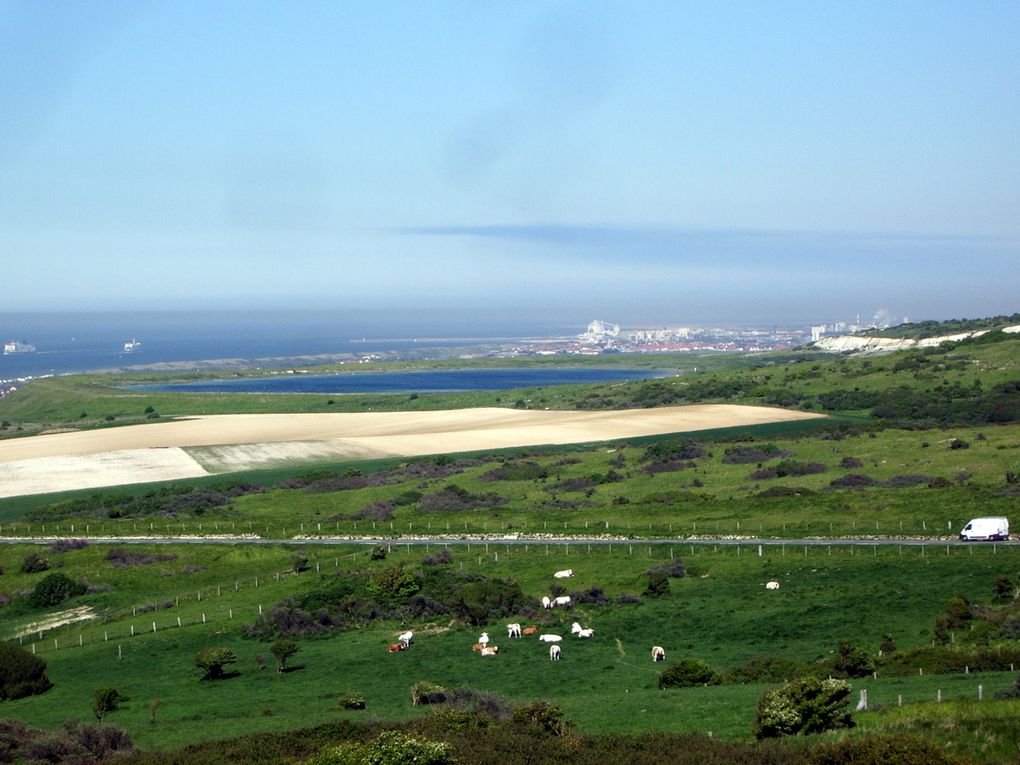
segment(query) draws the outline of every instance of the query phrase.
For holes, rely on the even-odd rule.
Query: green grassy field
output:
[[[812,662],[829,656],[840,639],[854,640],[874,655],[882,634],[890,633],[901,650],[930,643],[933,621],[953,595],[963,592],[977,601],[990,600],[994,576],[1018,570],[1020,551],[982,546],[946,550],[888,547],[852,551],[845,547],[769,550],[760,558],[753,547],[690,548],[631,545],[603,547],[536,545],[527,549],[495,545],[454,548],[452,567],[517,580],[529,597],[547,593],[553,570],[573,567],[570,590],[601,586],[609,596],[642,592],[646,567],[683,553],[690,577],[673,581],[669,595],[635,604],[583,605],[566,612],[526,614],[519,619],[565,635],[562,662],[549,662],[546,647],[530,639],[508,641],[501,621],[488,626],[501,655],[483,659],[469,649],[481,629],[438,619],[423,623],[388,622],[303,641],[291,673],[275,673],[267,643],[241,638],[241,628],[283,595],[310,587],[319,576],[346,570],[375,571],[401,562],[414,567],[426,553],[425,547],[394,546],[385,561],[370,561],[366,548],[314,548],[308,573],[288,573],[294,551],[275,547],[174,547],[175,559],[116,569],[106,559],[107,547],[96,545],[64,553],[44,553],[59,571],[105,588],[68,604],[91,604],[102,618],[23,638],[46,660],[55,688],[43,696],[2,704],[0,714],[50,728],[69,717],[88,721],[93,689],[110,684],[132,699],[107,719],[129,730],[141,746],[161,748],[260,730],[282,730],[360,713],[337,709],[336,699],[349,690],[365,694],[370,715],[395,720],[427,712],[410,705],[409,687],[419,680],[489,689],[520,703],[540,696],[561,705],[582,731],[712,731],[718,737],[748,740],[756,702],[766,685],[758,684],[661,691],[655,686],[662,666],[650,662],[650,645],[665,645],[668,659],[699,658],[722,670],[765,655]],[[990,693],[1013,682],[1014,673],[886,678],[854,682],[855,688],[868,688],[872,701],[887,705],[903,694],[905,704],[933,701],[938,688],[946,700],[976,697],[979,682]],[[230,646],[240,657],[235,678],[203,683],[193,661],[196,651],[211,645]],[[26,589],[45,574],[18,574],[18,561],[33,547],[0,547],[4,587]],[[407,652],[389,655],[384,648],[406,626],[417,631],[416,644]],[[569,625],[575,618],[597,630],[590,641],[570,638]],[[34,615],[4,621],[8,637]],[[157,725],[149,722],[151,700],[160,699]],[[781,582],[780,590],[768,593],[762,585],[771,578]],[[259,671],[256,656],[268,656],[270,669]],[[154,554],[168,552],[165,546],[140,548]]]

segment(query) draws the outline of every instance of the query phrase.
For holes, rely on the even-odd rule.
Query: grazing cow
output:
[[[498,646],[487,646],[480,651],[480,656],[493,656],[497,655],[499,650]]]
[[[576,634],[582,630],[581,624],[575,621],[571,626],[571,633]]]
[[[572,569],[558,571],[553,574],[554,578],[570,578],[573,574]]]
[[[557,606],[566,607],[570,606],[572,601],[570,596],[558,596],[553,599],[552,604],[553,606]]]
[[[577,632],[576,635],[579,638],[589,638],[593,636],[594,632],[594,628],[586,628]]]
[[[777,581],[768,581],[765,586],[767,590],[778,590],[780,587],[780,583]]]
[[[477,643],[472,646],[472,650],[478,652],[480,652],[486,648],[488,646],[481,644],[483,643]]]
[[[532,635],[537,634],[539,628],[535,625],[531,625],[523,629],[523,635]]]
[[[405,650],[405,645],[402,643],[394,643],[396,644],[391,644],[387,646],[387,651],[391,653],[399,652]]]
[[[478,641],[483,647],[488,645],[489,641],[489,637],[487,632],[484,632],[479,636]]]
[[[551,634],[542,634],[537,637],[540,642],[555,643],[560,642],[563,638],[559,635]]]
[[[543,596],[542,601],[543,608],[548,609],[552,606],[552,600],[547,596]]]
[[[556,661],[560,661],[561,650],[559,645],[554,644],[551,645],[549,650],[550,660]]]
[[[652,646],[651,653],[653,662],[661,661],[665,661],[665,651],[663,647],[659,646]]]
[[[404,644],[405,648],[409,647],[410,644],[413,638],[413,631],[409,630],[397,636],[399,641]]]
[[[517,637],[518,638],[522,637],[522,626],[518,623],[512,623],[508,624],[507,623],[508,637],[511,638]]]

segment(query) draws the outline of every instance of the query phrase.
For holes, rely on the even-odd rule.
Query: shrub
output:
[[[833,672],[839,676],[851,678],[865,677],[871,675],[875,670],[875,664],[865,651],[850,641],[840,640],[838,646],[837,655],[833,662]]]
[[[372,549],[370,556],[371,560],[382,560],[386,559],[387,555],[387,550],[386,546],[382,545],[375,545]]]
[[[810,759],[811,765],[966,765],[971,761],[946,752],[937,743],[902,735],[876,737],[871,735],[865,738],[847,738],[839,742],[819,744],[811,754]]]
[[[581,591],[575,591],[570,593],[572,604],[606,605],[610,602],[602,587],[597,586],[593,586],[588,589]]]
[[[461,686],[448,692],[445,704],[452,709],[462,712],[467,712],[473,715],[485,717],[493,721],[505,721],[510,719],[512,715],[512,706],[506,698],[498,694],[488,691],[480,691],[467,686]]]
[[[113,567],[123,568],[160,562],[169,562],[178,559],[177,553],[162,553],[156,554],[138,550],[114,547],[109,550],[105,558]]]
[[[671,578],[683,578],[687,576],[685,566],[682,558],[675,558],[667,562],[651,567],[645,570],[645,575],[650,575],[654,573],[662,573]]]
[[[637,604],[641,603],[640,597],[634,594],[628,593],[620,593],[617,597],[616,602],[619,604]]]
[[[779,449],[772,443],[753,446],[737,446],[726,448],[722,460],[724,464],[752,464],[765,462],[775,458],[792,456],[791,452]]]
[[[681,687],[691,687],[701,685],[717,684],[719,680],[718,673],[703,661],[695,659],[684,659],[670,665],[660,676],[658,682],[658,688]]]
[[[966,449],[970,448],[970,444],[962,439],[954,438],[949,443],[949,449],[954,450]]]
[[[999,690],[994,693],[994,698],[1001,699],[1020,698],[1020,676],[1019,674],[1013,685],[1007,688]]]
[[[851,473],[834,480],[829,483],[830,488],[854,488],[852,489],[871,487],[879,482],[870,476],[863,474]]]
[[[552,736],[562,736],[568,734],[572,727],[572,723],[563,719],[563,709],[544,700],[539,699],[533,701],[525,706],[514,708],[512,714],[512,723],[515,727]]]
[[[339,697],[338,704],[341,708],[352,710],[362,710],[366,708],[367,704],[366,698],[362,694],[354,692],[348,692]]]
[[[784,460],[776,465],[754,471],[750,476],[750,480],[764,480],[779,477],[795,477],[826,472],[828,468],[824,463],[806,463],[793,460]]]
[[[49,562],[37,553],[33,552],[28,554],[23,558],[20,569],[24,573],[39,573],[48,570],[50,567]]]
[[[422,562],[423,565],[447,565],[453,562],[452,554],[449,548],[444,548],[434,555],[427,555]]]
[[[447,692],[445,688],[439,684],[427,681],[420,681],[411,686],[410,692],[412,705],[416,706],[421,705],[439,704],[444,703],[447,699]]]
[[[841,459],[840,466],[841,468],[854,469],[863,467],[863,462],[858,458],[850,456],[846,456]]]
[[[480,480],[493,481],[517,481],[543,479],[549,475],[547,469],[537,463],[529,461],[508,461],[480,475]]]
[[[403,765],[410,763],[417,765],[445,765],[455,762],[452,745],[410,735],[400,731],[392,730],[383,732],[374,740],[366,743],[346,742],[323,750],[309,761],[308,765]]]
[[[227,664],[237,663],[237,656],[232,650],[222,647],[211,647],[198,652],[195,659],[195,665],[204,671],[203,680],[211,680],[220,679],[225,676],[224,669]]]
[[[852,727],[851,713],[844,708],[849,698],[851,687],[846,681],[837,679],[820,679],[813,677],[800,677],[779,688],[767,690],[761,697],[758,705],[754,727],[754,735],[759,739],[790,735],[816,733],[827,730]]]
[[[52,684],[45,674],[46,662],[25,650],[10,643],[0,641],[0,701],[20,698],[43,693],[51,688]]]
[[[89,545],[85,539],[59,539],[49,549],[51,553],[63,553],[86,548]]]
[[[649,575],[648,580],[648,585],[642,594],[649,597],[659,597],[667,595],[670,589],[669,579],[667,575],[659,570]]]
[[[83,584],[72,580],[64,574],[57,572],[48,575],[39,582],[33,590],[29,597],[29,603],[36,608],[43,608],[60,604],[66,600],[84,594],[87,587]]]
[[[718,681],[723,684],[734,684],[787,682],[792,678],[805,676],[812,673],[812,668],[808,665],[790,659],[775,657],[764,657],[750,660],[739,666],[721,673]]]

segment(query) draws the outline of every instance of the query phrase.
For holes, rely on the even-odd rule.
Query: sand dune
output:
[[[536,445],[578,443],[814,418],[820,415],[774,408],[727,405],[697,405],[621,411],[550,411],[489,408],[424,412],[217,415],[99,430],[63,433],[0,441],[0,497],[181,478],[285,464],[393,456],[410,456]]]

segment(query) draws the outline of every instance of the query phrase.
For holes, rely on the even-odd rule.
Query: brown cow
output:
[[[405,645],[402,643],[397,643],[395,644],[391,644],[387,646],[387,651],[391,653],[403,651],[405,649]]]
[[[538,627],[534,625],[527,627],[523,629],[523,635],[532,635],[538,633]]]
[[[477,643],[472,646],[472,650],[477,652],[481,652],[486,646],[481,643]]]

